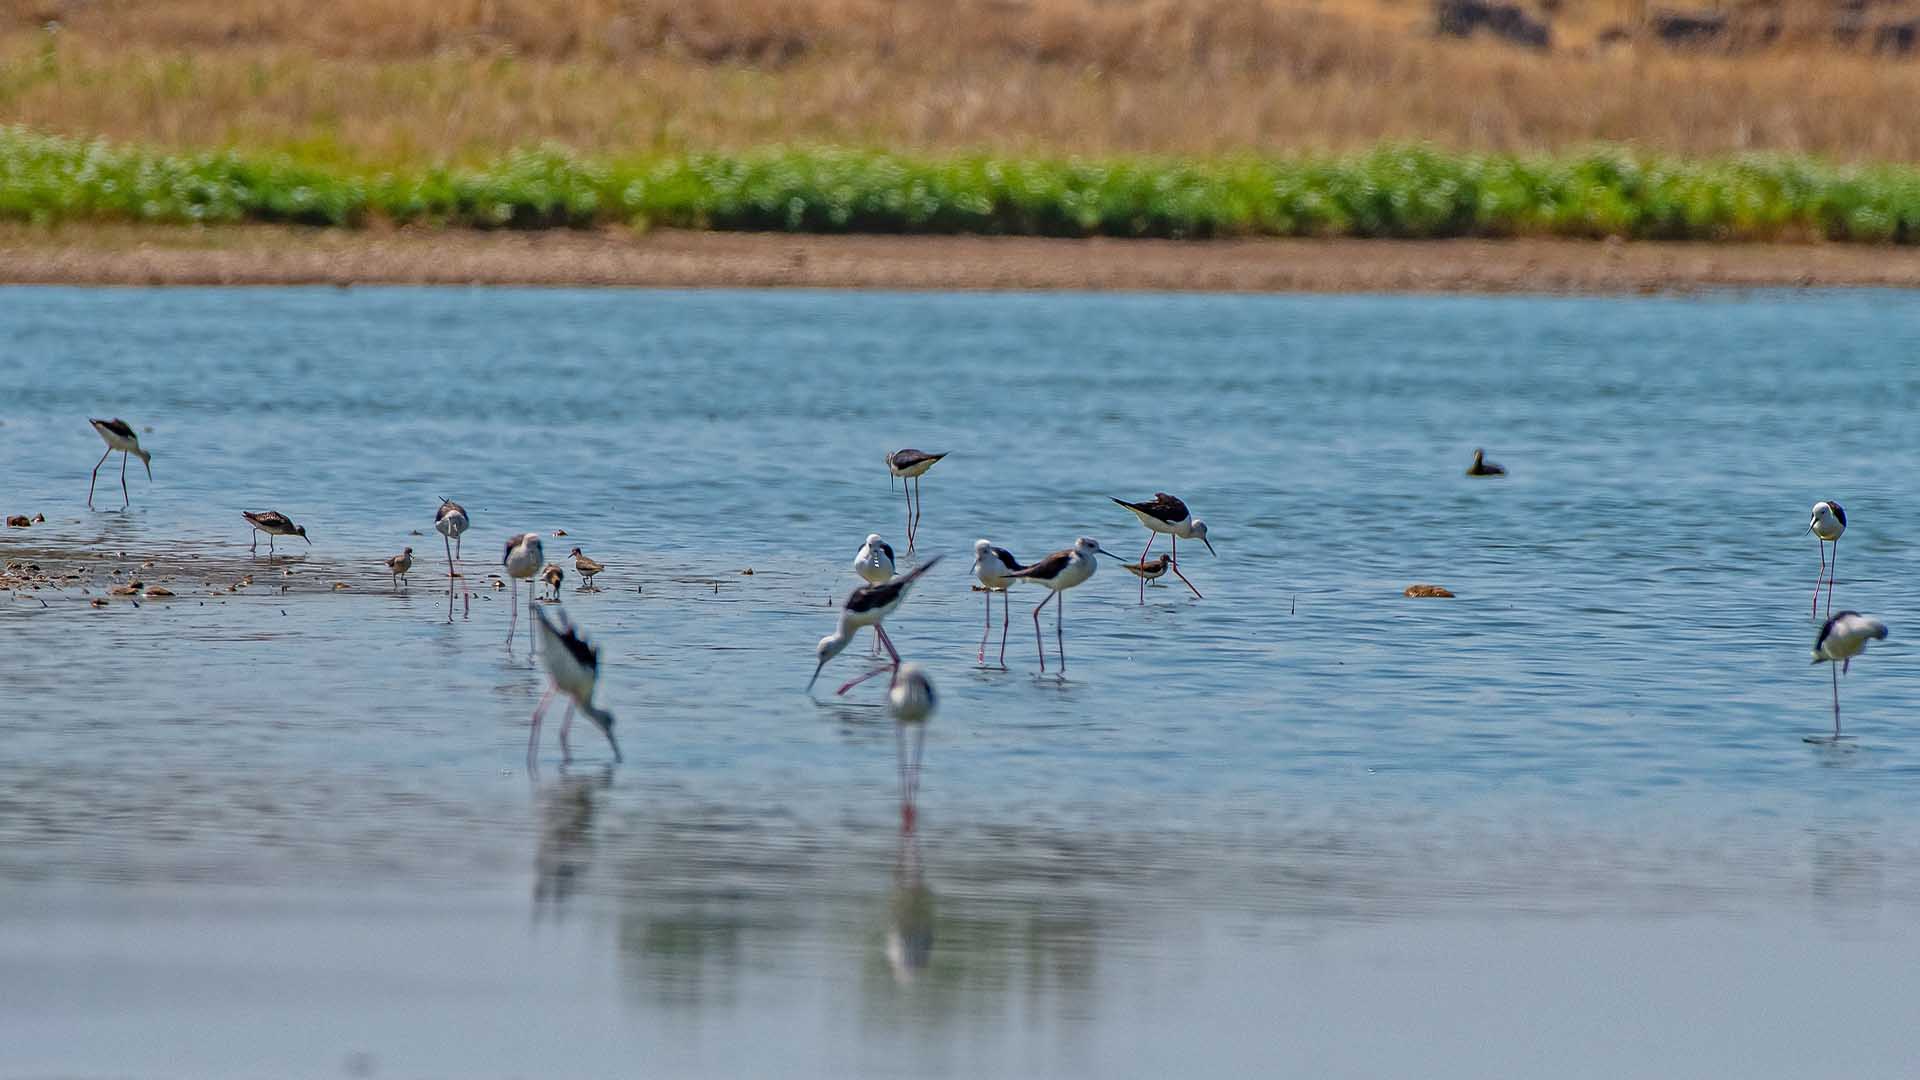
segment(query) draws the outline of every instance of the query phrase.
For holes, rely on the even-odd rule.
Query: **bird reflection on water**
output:
[[[885,944],[887,960],[897,982],[904,986],[912,983],[930,962],[935,942],[935,896],[924,880],[919,833],[904,827],[900,833],[888,908],[889,913]]]
[[[613,768],[609,765],[573,776],[563,772],[559,779],[538,792],[539,838],[536,851],[534,896],[536,920],[543,910],[551,910],[557,916],[561,907],[575,894],[591,866],[593,850],[593,827],[601,794],[611,787]]]

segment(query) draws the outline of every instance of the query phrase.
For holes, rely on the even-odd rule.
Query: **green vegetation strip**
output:
[[[1051,160],[978,156],[922,157],[843,149],[791,149],[598,161],[550,148],[520,152],[483,168],[427,167],[373,173],[303,164],[282,155],[230,152],[178,155],[0,127],[0,219],[33,221],[272,222],[351,227],[378,220],[457,227],[526,229],[620,224],[796,232],[936,233],[1140,237],[1346,236],[1407,238],[1543,236],[1700,240],[1827,239],[1868,242],[1920,243],[1920,167],[1842,167],[1803,158],[1767,156],[1688,162],[1606,148],[1569,156],[1477,156],[1400,146],[1347,156],[1286,158]]]

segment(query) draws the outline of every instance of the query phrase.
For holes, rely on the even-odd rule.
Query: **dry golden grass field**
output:
[[[1653,29],[1662,9],[1624,0],[1526,0],[1525,11],[1552,30],[1549,49],[1436,36],[1429,0],[413,0],[0,0],[0,122],[171,148],[235,147],[286,150],[303,159],[374,164],[427,160],[473,161],[547,139],[598,155],[681,148],[737,149],[779,142],[1056,154],[1348,150],[1388,140],[1420,140],[1460,150],[1556,150],[1609,140],[1684,156],[1767,149],[1816,154],[1842,161],[1920,161],[1920,59],[1891,48],[1914,0],[1790,0],[1676,5],[1727,23],[1711,40],[1676,46]]]

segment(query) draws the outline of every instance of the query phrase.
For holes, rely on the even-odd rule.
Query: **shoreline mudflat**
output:
[[[864,288],[918,290],[1109,290],[1132,291],[1530,293],[1612,294],[1725,288],[1850,287],[1920,288],[1920,248],[1828,243],[1726,244],[1519,240],[1072,240],[968,236],[853,236],[625,229],[492,232],[465,230],[358,231],[257,226],[192,227],[112,225],[0,226],[0,284],[125,285],[469,284],[559,286]]]

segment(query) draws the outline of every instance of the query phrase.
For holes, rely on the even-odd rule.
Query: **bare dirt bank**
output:
[[[961,237],[826,236],[662,231],[639,235],[623,231],[515,233],[456,231],[357,232],[240,226],[207,229],[88,225],[51,228],[0,225],[0,284],[168,285],[483,284],[686,287],[813,287],[966,290],[1177,290],[1269,292],[1501,292],[1602,293],[1681,291],[1704,288],[1873,286],[1920,288],[1920,249],[1831,244],[1661,244],[1541,240],[1499,241],[1269,240],[1199,242]]]

